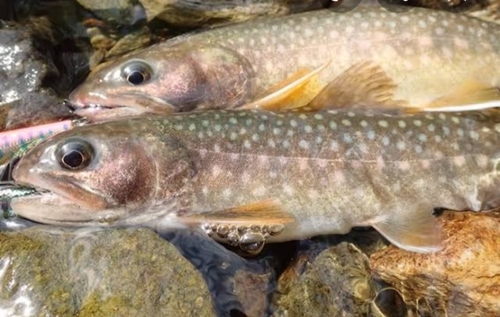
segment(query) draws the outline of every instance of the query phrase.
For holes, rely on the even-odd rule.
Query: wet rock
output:
[[[80,5],[94,14],[98,17],[107,21],[122,25],[132,25],[140,21],[145,19],[145,14],[143,8],[133,0],[77,0]]]
[[[1,129],[9,129],[22,127],[30,123],[35,124],[45,123],[61,116],[69,116],[69,110],[63,106],[53,90],[47,87],[47,83],[53,80],[59,76],[59,72],[52,61],[50,51],[45,49],[54,44],[54,37],[51,31],[50,22],[45,18],[31,20],[29,24],[5,23],[1,24],[0,33],[0,107],[2,108]]]
[[[235,274],[233,283],[234,287],[234,292],[239,300],[246,316],[251,317],[257,317],[264,316],[268,305],[268,290],[272,275],[270,272],[268,272],[261,274],[247,270],[238,270]]]
[[[316,256],[310,252],[299,254],[294,262],[281,276],[278,282],[277,292],[274,301],[275,310],[273,316],[285,316],[289,317],[298,316],[361,316],[370,311],[370,302],[375,296],[376,287],[371,279],[366,255],[356,246],[349,242],[341,242],[322,251]]]
[[[196,0],[139,0],[145,9],[148,21],[156,18],[176,26],[192,27],[220,23],[239,22],[251,19],[260,16],[286,15],[292,13],[322,8],[327,1],[315,0],[257,0],[245,1],[241,0],[233,1],[211,0],[202,1]]]
[[[177,249],[150,230],[144,229],[86,230],[82,229],[74,231],[43,227],[33,227],[21,231],[0,233],[0,312],[2,316],[211,316],[215,315],[209,291],[200,273],[179,253]]]
[[[400,291],[406,303],[414,306],[420,315],[425,316],[498,316],[500,312],[500,303],[498,299],[500,295],[500,239],[500,215],[496,213],[445,212],[439,219],[443,226],[446,238],[443,251],[432,254],[422,254],[409,252],[390,246],[373,254],[370,259],[370,263],[374,276],[381,279]]]
[[[151,33],[148,27],[144,27],[134,31],[126,35],[117,42],[106,54],[107,59],[120,56],[138,49],[146,47],[151,41]]]

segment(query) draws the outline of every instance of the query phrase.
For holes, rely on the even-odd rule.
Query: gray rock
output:
[[[184,258],[175,247],[150,230],[140,229],[79,230],[74,231],[43,227],[33,227],[21,231],[0,233],[0,315],[7,316],[215,316],[209,291],[202,276],[189,261]]]
[[[59,72],[52,61],[49,46],[53,45],[55,41],[51,33],[50,22],[43,18],[35,19],[24,25],[13,23],[2,23],[0,30],[0,105],[1,109],[0,122],[0,130],[24,127],[30,124],[42,124],[61,117],[69,116],[69,110],[65,107],[52,89],[48,88],[47,82],[52,81],[59,76]]]
[[[187,26],[194,27],[220,23],[239,22],[251,19],[260,16],[286,15],[287,14],[321,8],[328,1],[314,0],[237,0],[233,1],[213,0],[207,0],[203,1],[195,0],[139,0],[145,9],[148,21],[156,18],[177,26]]]
[[[112,22],[123,25],[131,25],[145,19],[145,14],[143,9],[135,0],[77,0],[79,4],[96,15],[96,16],[109,22]]]

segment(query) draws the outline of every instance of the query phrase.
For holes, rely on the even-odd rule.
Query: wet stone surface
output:
[[[202,276],[189,261],[184,258],[175,247],[148,229],[86,230],[71,231],[67,230],[34,227],[21,231],[0,233],[0,315],[5,316],[179,316],[216,316],[209,291]]]
[[[493,213],[445,212],[439,219],[443,226],[446,238],[443,251],[433,254],[422,254],[406,252],[393,246],[389,246],[373,254],[370,259],[370,265],[373,271],[373,275],[399,290],[406,303],[414,307],[414,311],[422,316],[498,316],[500,309],[500,303],[498,299],[500,295],[500,248],[499,240],[500,234],[500,214]]]

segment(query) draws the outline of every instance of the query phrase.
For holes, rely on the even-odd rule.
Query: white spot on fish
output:
[[[218,124],[214,126],[214,130],[219,132],[219,130],[220,132],[222,128],[220,124]]]
[[[228,188],[227,188],[223,190],[222,194],[224,198],[225,199],[227,200],[231,198],[232,194],[232,190]]]
[[[384,120],[379,120],[381,121],[378,121],[379,126],[386,128],[388,127],[388,122]]]
[[[298,125],[296,120],[291,120],[290,123],[291,126],[295,128],[295,127],[299,126]]]
[[[275,135],[279,135],[280,134],[282,130],[279,128],[275,128],[274,127],[273,132]]]
[[[339,145],[337,141],[331,141],[330,145],[330,149],[334,151],[338,151],[339,147]]]
[[[332,177],[334,182],[337,184],[340,184],[344,182],[345,181],[345,177],[343,172],[340,170],[335,170]]]
[[[202,123],[202,125],[206,127],[209,126],[209,121],[207,120],[203,120]]]
[[[478,155],[476,158],[477,163],[480,168],[486,168],[488,164],[489,158],[488,160],[488,156],[484,155]]]
[[[315,114],[314,117],[314,118],[318,120],[322,120],[323,119],[323,115],[319,114]]]
[[[177,124],[173,127],[177,130],[183,130],[183,125],[179,124]]]
[[[421,146],[419,145],[415,145],[414,150],[415,148],[415,152],[420,154],[421,152],[422,154],[422,150],[423,150]]]
[[[350,120],[344,119],[343,118],[342,123],[343,125],[347,126],[351,126],[351,124]]]
[[[350,111],[346,114],[350,117],[354,117],[355,115],[355,113],[351,111]]]
[[[337,129],[337,125],[336,122],[332,121],[329,123],[329,127],[333,130]]]
[[[479,136],[477,132],[475,131],[471,131],[470,133],[470,137],[474,140],[478,140]]]
[[[426,142],[427,140],[427,136],[424,134],[419,134],[418,139],[422,142]]]
[[[214,165],[212,168],[212,176],[214,177],[218,177],[222,171],[220,167],[218,165]]]
[[[260,124],[258,128],[260,132],[261,131],[265,131],[265,125],[264,124]]]
[[[402,120],[398,121],[398,126],[401,128],[405,128],[406,126],[406,122]]]
[[[293,189],[290,185],[286,184],[285,185],[284,183],[283,188],[284,193],[290,196],[292,196],[294,194],[294,190]]]
[[[414,120],[413,122],[415,126],[421,127],[420,126],[422,125],[422,121],[420,120]]]
[[[284,140],[282,143],[283,147],[286,149],[288,149],[290,146],[290,142],[288,140]]]
[[[499,132],[500,134],[500,124],[495,124],[494,128],[496,132]]]
[[[257,197],[261,197],[265,195],[266,193],[266,188],[263,186],[259,186],[259,187],[253,190],[252,193],[253,195]]]
[[[460,122],[459,118],[454,116],[451,118],[452,122],[454,122],[455,124],[459,124]]]
[[[233,117],[229,119],[229,122],[233,124],[237,124],[238,122],[236,118]]]
[[[234,132],[231,132],[230,136],[230,140],[236,140],[237,136],[238,135]]]
[[[491,131],[491,129],[487,127],[482,127],[482,132],[487,133]]]
[[[246,134],[247,130],[245,128],[241,128],[240,130],[240,134],[242,135]]]
[[[410,165],[408,161],[401,161],[397,163],[399,169],[402,170],[408,170],[410,169]]]
[[[453,158],[453,161],[456,166],[460,167],[464,165],[466,161],[465,162],[465,157],[463,156],[457,156]]]
[[[260,138],[258,134],[253,134],[252,136],[252,140],[255,142],[257,142],[259,139]]]
[[[345,143],[350,143],[352,142],[352,138],[350,134],[346,133],[343,135],[343,139]]]
[[[360,125],[363,127],[367,127],[368,124],[367,121],[363,120],[360,122]]]
[[[299,146],[304,149],[308,149],[309,147],[309,143],[307,141],[303,140],[302,139],[299,143]]]
[[[311,133],[312,131],[312,127],[308,125],[307,124],[304,128],[304,131],[307,133]]]
[[[406,143],[403,141],[398,141],[397,144],[397,148],[400,150],[405,150],[406,148]]]
[[[435,130],[435,126],[433,124],[429,124],[431,125],[428,125],[427,129],[429,130],[427,131],[434,132]]]
[[[251,144],[249,140],[245,140],[244,143],[244,147],[248,149],[252,148],[251,147]]]
[[[216,152],[220,152],[220,148],[219,144],[214,144],[214,151]]]
[[[274,148],[275,148],[276,145],[274,140],[270,139],[269,138],[268,143],[267,141],[269,147]]]
[[[376,136],[375,131],[371,130],[367,132],[367,136],[370,140],[374,140]]]
[[[382,170],[385,166],[385,164],[384,159],[380,156],[379,155],[376,159],[376,166],[379,171]]]
[[[429,160],[423,159],[425,160],[421,160],[420,163],[422,168],[426,169],[430,167],[430,160]]]
[[[382,139],[382,143],[384,146],[388,146],[390,143],[390,141],[388,137],[386,136],[385,135]]]
[[[436,135],[435,137],[435,141],[438,143],[440,143],[442,141],[442,137],[440,135]]]

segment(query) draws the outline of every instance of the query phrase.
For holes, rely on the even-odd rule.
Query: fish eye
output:
[[[134,85],[140,85],[146,82],[150,79],[152,73],[152,69],[147,63],[140,61],[134,61],[125,65],[122,70],[122,76],[129,84]]]
[[[92,145],[88,142],[84,140],[80,139],[70,139],[65,142],[57,149],[56,156],[59,163],[62,168],[70,170],[79,170],[84,168],[88,166],[94,156],[94,149]]]

